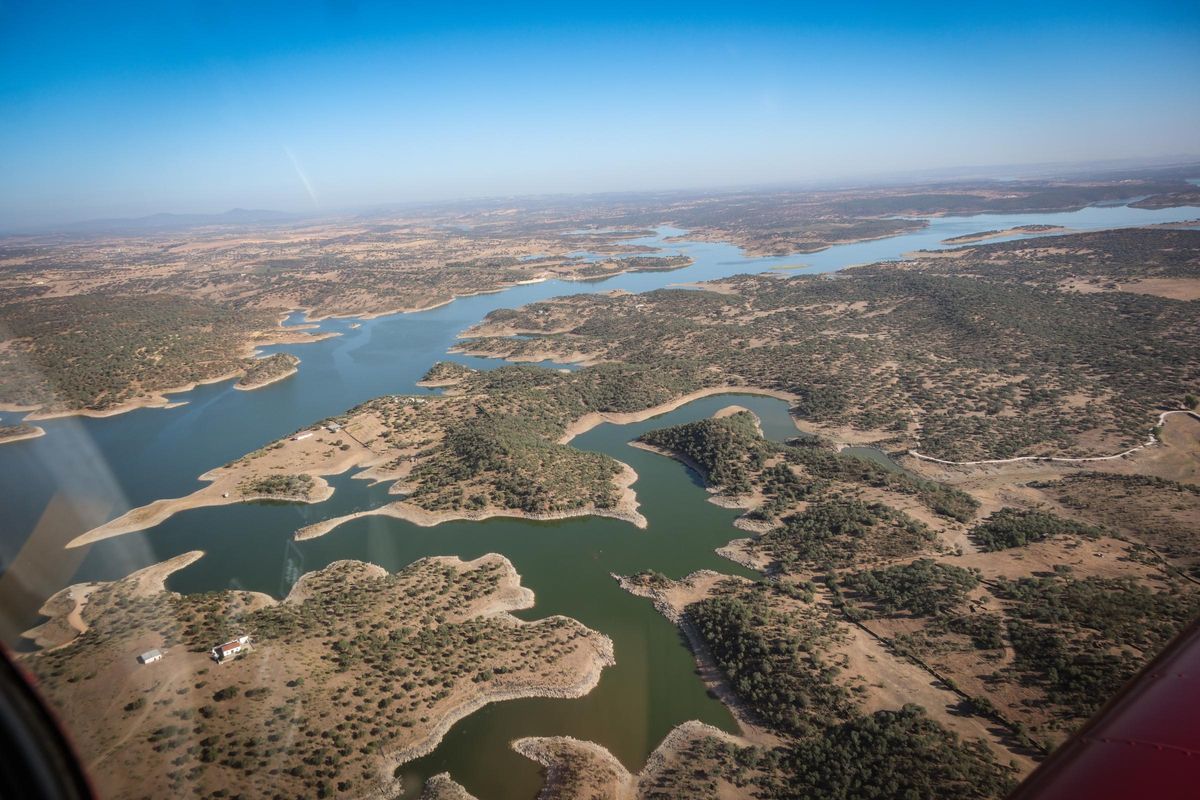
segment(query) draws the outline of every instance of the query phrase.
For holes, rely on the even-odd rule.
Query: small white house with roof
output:
[[[165,654],[159,649],[155,648],[142,653],[137,658],[138,662],[144,665],[156,662],[162,659]]]
[[[213,658],[217,663],[221,663],[234,657],[241,653],[249,646],[250,640],[250,636],[246,635],[241,635],[233,639],[215,647],[210,651]]]

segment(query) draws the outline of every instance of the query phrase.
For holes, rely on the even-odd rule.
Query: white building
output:
[[[233,657],[241,653],[250,644],[250,637],[247,635],[240,635],[234,639],[211,649],[211,655],[216,662],[220,663]]]
[[[149,664],[162,659],[164,655],[162,651],[156,648],[147,651],[139,655],[136,659],[142,664]]]
[[[292,441],[300,441],[309,438],[313,436],[313,432],[305,432],[292,437]]]

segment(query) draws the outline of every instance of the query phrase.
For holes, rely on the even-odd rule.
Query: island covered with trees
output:
[[[250,360],[244,374],[234,387],[246,390],[259,388],[284,379],[296,373],[300,359],[293,355],[286,353],[276,353],[266,357]]]
[[[20,423],[13,425],[0,425],[0,444],[25,440],[42,436],[46,433],[41,427],[32,425],[25,423]]]

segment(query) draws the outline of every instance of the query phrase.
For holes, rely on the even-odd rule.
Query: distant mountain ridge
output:
[[[38,227],[35,232],[88,233],[118,233],[122,234],[178,230],[215,225],[247,225],[283,222],[302,219],[305,215],[266,209],[249,209],[235,208],[224,212],[215,214],[190,213],[182,214],[162,212],[145,216],[126,218],[100,218]]]

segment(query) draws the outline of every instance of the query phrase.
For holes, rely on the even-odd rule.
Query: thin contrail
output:
[[[318,197],[308,178],[295,155],[287,145],[282,148],[290,160],[298,176],[303,184],[315,208],[319,205]]]

